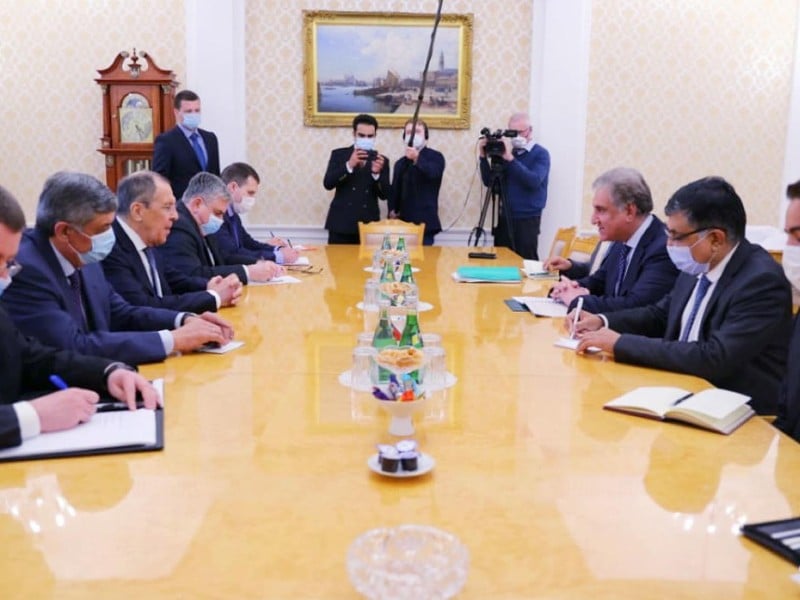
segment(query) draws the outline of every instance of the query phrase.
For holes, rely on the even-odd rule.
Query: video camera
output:
[[[495,132],[491,132],[487,127],[480,130],[480,135],[486,139],[485,151],[487,158],[491,159],[495,158],[500,159],[505,153],[505,145],[502,139],[503,137],[514,138],[518,136],[519,131],[510,129],[504,130],[497,129]]]

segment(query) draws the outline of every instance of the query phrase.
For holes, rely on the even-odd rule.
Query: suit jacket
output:
[[[216,299],[206,290],[207,280],[200,277],[194,277],[187,275],[156,258],[157,272],[162,292],[162,298],[157,295],[149,275],[133,242],[119,223],[115,220],[113,224],[116,241],[111,253],[101,263],[107,280],[119,295],[132,304],[138,306],[146,306],[199,313],[217,310]]]
[[[190,179],[202,169],[191,143],[178,125],[157,136],[154,143],[152,170],[169,179],[176,200],[180,201]],[[219,151],[217,138],[214,133],[201,129],[197,129],[206,147],[207,157],[207,166],[206,171],[219,176],[220,172]]]
[[[578,280],[579,285],[588,289],[591,295],[584,296],[583,307],[591,313],[611,311],[647,305],[658,301],[671,290],[679,272],[671,260],[666,250],[666,235],[663,223],[654,214],[652,221],[640,239],[632,255],[619,290],[616,294],[614,289],[619,272],[619,262],[624,244],[620,242],[614,242],[609,249],[600,267],[595,273]],[[570,304],[570,309],[574,309],[577,299]]]
[[[357,167],[351,174],[347,170],[346,164],[354,149],[352,145],[348,147],[336,149],[332,151],[323,181],[326,190],[336,190],[330,205],[325,224],[327,230],[339,233],[352,234],[358,233],[358,221],[367,222],[380,220],[380,212],[377,199],[387,199],[390,190],[389,169],[389,160],[384,155],[384,164],[377,181],[372,176],[369,166]]]
[[[36,337],[45,344],[86,354],[107,357],[133,364],[161,361],[166,357],[164,346],[157,330],[173,329],[178,312],[169,310],[132,306],[116,293],[108,283],[99,264],[92,264],[81,267],[83,286],[83,302],[88,324],[86,328],[70,314],[70,300],[72,291],[46,234],[36,230],[29,230],[23,236],[17,259],[24,267],[15,277],[13,282],[0,299],[23,334]]]
[[[218,232],[209,237],[213,238],[224,261],[229,264],[252,264],[262,259],[275,261],[275,253],[272,245],[255,240],[244,227],[238,213],[237,215],[230,205],[224,217],[224,222]]]
[[[419,153],[416,166],[404,156],[395,165],[388,205],[389,211],[396,211],[401,219],[408,222],[425,223],[425,234],[436,234],[442,230],[438,212],[438,198],[445,166],[445,158],[440,152],[424,146]]]
[[[616,361],[691,374],[704,378],[716,386],[746,394],[752,398],[751,405],[759,414],[775,414],[782,380],[785,374],[791,322],[791,290],[780,265],[762,248],[743,239],[734,253],[713,290],[707,304],[696,342],[679,342],[682,314],[696,284],[697,278],[683,273],[679,275],[671,292],[656,304],[606,314],[610,328],[622,333],[614,348]]]
[[[247,284],[247,276],[243,264],[227,264],[220,254],[215,241],[212,236],[203,236],[199,228],[183,202],[178,202],[177,208],[179,216],[178,220],[174,223],[166,243],[156,249],[161,264],[168,264],[173,268],[187,275],[209,279],[217,275],[226,276],[234,272],[243,283]],[[213,265],[206,249],[209,248],[214,258]],[[174,285],[171,279],[169,285]]]
[[[21,395],[36,392],[48,393],[54,390],[48,378],[52,374],[61,374],[71,385],[105,392],[104,370],[112,361],[102,358],[86,356],[67,351],[60,351],[43,345],[33,338],[23,336],[14,325],[7,312],[0,306],[0,339],[4,340],[0,346],[0,423],[0,448],[21,444],[19,425],[16,414],[11,404],[17,401]]]
[[[796,440],[800,442],[800,371],[797,367],[800,362],[800,318],[795,317],[789,350],[787,364],[791,366],[787,371],[785,379],[782,386],[778,404],[777,418],[774,423],[775,426]]]

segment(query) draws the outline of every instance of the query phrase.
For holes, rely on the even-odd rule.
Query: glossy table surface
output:
[[[470,573],[460,598],[796,598],[800,590],[789,578],[793,565],[738,535],[739,523],[785,518],[800,513],[800,447],[757,417],[730,436],[601,410],[602,403],[640,385],[668,385],[697,390],[708,386],[700,379],[617,364],[601,356],[583,357],[553,346],[562,324],[511,311],[501,301],[513,295],[536,295],[542,291],[538,282],[504,285],[456,284],[449,275],[467,260],[467,248],[424,248],[414,256],[421,299],[434,307],[420,314],[422,330],[442,334],[448,369],[458,377],[456,386],[435,394],[415,421],[420,449],[436,458],[435,470],[419,478],[395,480],[372,473],[365,464],[378,443],[397,441],[387,433],[387,420],[370,397],[338,384],[338,375],[349,368],[357,333],[374,327],[375,315],[358,310],[369,261],[355,247],[330,247],[308,253],[322,274],[298,274],[302,284],[249,287],[239,307],[223,311],[246,346],[225,355],[190,355],[143,367],[143,374],[166,380],[165,447],[163,452],[12,463],[0,466],[1,597],[357,599],[346,572],[346,550],[367,529],[409,523],[429,524],[456,534],[470,550]],[[512,254],[502,250],[494,264],[520,264]]]

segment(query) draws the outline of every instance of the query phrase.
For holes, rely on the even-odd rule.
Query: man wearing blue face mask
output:
[[[178,218],[173,225],[165,243],[156,249],[162,261],[183,274],[208,279],[217,276],[225,277],[234,273],[244,285],[252,281],[263,282],[285,274],[284,268],[272,261],[260,260],[248,265],[226,261],[217,244],[214,234],[219,231],[230,202],[230,194],[224,182],[218,176],[203,172],[192,177],[177,208]]]
[[[154,146],[152,170],[167,178],[170,182],[175,198],[181,198],[191,178],[198,172],[206,171],[220,176],[219,148],[215,133],[198,128],[201,122],[201,104],[199,96],[191,90],[182,90],[174,98],[175,127],[157,136]]]
[[[123,363],[51,348],[21,334],[4,309],[0,308],[0,382],[0,448],[18,445],[25,439],[33,437],[40,433],[67,429],[90,420],[96,409],[99,393],[107,393],[135,408],[135,391],[140,392],[147,408],[154,408],[159,401],[157,392],[150,383]],[[19,274],[22,266],[15,261],[25,223],[24,214],[16,199],[4,188],[0,187],[0,296],[11,285],[13,277]],[[62,374],[74,387],[56,391],[50,379],[51,374]]]
[[[209,342],[225,343],[232,338],[233,332],[228,323],[212,313],[205,313],[199,317],[190,313],[131,305],[119,296],[106,280],[99,262],[109,254],[115,241],[112,225],[117,207],[117,199],[108,187],[92,176],[73,172],[59,172],[47,179],[39,199],[35,228],[24,233],[17,258],[25,268],[16,275],[13,283],[0,299],[21,331],[51,346],[97,356],[111,356],[131,364],[160,361],[173,352],[189,352]]]
[[[746,216],[742,202],[732,186],[720,177],[707,177],[680,188],[667,202],[667,250],[676,267],[681,271],[671,292],[656,304],[599,315],[584,314],[575,327],[580,339],[578,353],[594,346],[612,355],[617,361],[685,373],[702,377],[718,387],[742,393],[751,397],[751,406],[760,414],[775,414],[782,380],[785,374],[791,322],[791,291],[780,265],[762,248],[745,240]]]
[[[389,173],[389,159],[375,150],[375,140],[379,123],[372,115],[360,114],[353,119],[354,144],[348,147],[332,150],[323,183],[326,190],[335,190],[324,227],[329,231],[328,244],[359,244],[358,221],[367,222],[380,220],[380,212],[377,199],[387,200],[390,188]]]

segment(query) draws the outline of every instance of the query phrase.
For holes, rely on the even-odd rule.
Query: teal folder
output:
[[[518,267],[510,266],[462,266],[457,269],[457,274],[459,279],[469,281],[504,282],[517,282],[521,281],[521,274]]]

